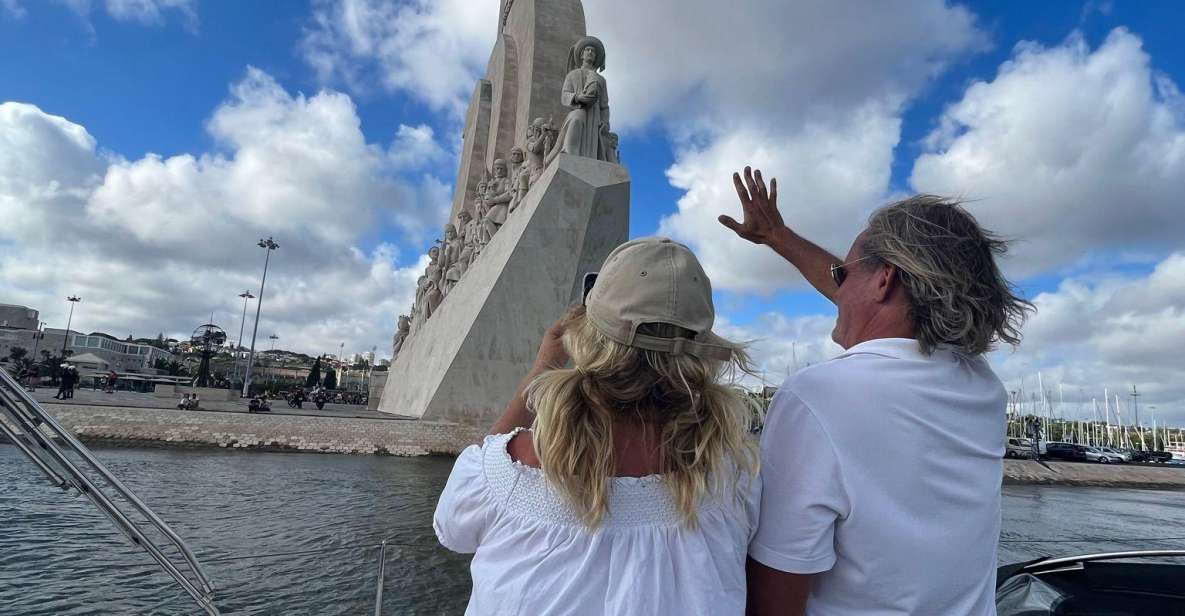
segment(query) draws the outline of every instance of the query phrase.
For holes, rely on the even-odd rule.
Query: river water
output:
[[[295,454],[199,450],[95,448],[97,456],[185,538],[218,588],[218,606],[226,615],[356,615],[373,613],[378,551],[371,547],[384,537],[397,547],[388,550],[383,614],[453,614],[463,612],[469,588],[467,559],[439,548],[429,525],[435,501],[451,467],[451,459]],[[131,548],[85,498],[64,496],[49,485],[14,448],[0,445],[0,613],[6,616],[161,615],[200,614],[189,598],[140,551]],[[1185,536],[1185,493],[1115,489],[1005,486],[1000,561],[1006,563],[1048,555],[1105,550],[1162,547],[1185,548],[1185,540],[1136,541],[1132,539]]]

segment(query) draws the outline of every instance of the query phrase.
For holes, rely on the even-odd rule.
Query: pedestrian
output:
[[[70,375],[70,386],[67,391],[67,397],[72,399],[74,396],[75,389],[79,387],[81,379],[80,373],[75,365],[70,365],[69,369]]]
[[[68,397],[67,393],[71,388],[70,380],[71,376],[67,364],[64,363],[59,366],[59,388],[54,397],[56,399],[65,399]]]
[[[832,339],[846,350],[836,358],[802,369],[786,380],[770,405],[761,440],[763,484],[759,527],[749,549],[749,609],[751,614],[924,614],[995,615],[996,552],[1000,529],[1002,463],[1007,393],[983,356],[997,343],[1019,344],[1021,324],[1033,305],[1018,296],[995,263],[1007,244],[983,229],[957,201],[921,194],[876,210],[841,261],[786,227],[778,210],[776,180],[767,188],[758,170],[733,179],[744,211],[743,223],[722,215],[720,221],[746,240],[771,247],[839,308]]]
[[[714,317],[710,282],[688,248],[662,238],[647,238],[622,244],[610,254],[583,306],[545,332],[534,367],[483,444],[470,446],[459,456],[436,508],[433,526],[442,545],[454,551],[474,554],[470,567],[473,584],[467,614],[549,614],[742,615],[745,609],[744,572],[747,545],[756,522],[756,444],[747,436],[751,409],[748,399],[725,376],[749,365],[743,349],[711,333]]]

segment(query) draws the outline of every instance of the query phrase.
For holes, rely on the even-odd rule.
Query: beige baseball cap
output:
[[[607,337],[623,345],[678,355],[684,353],[705,359],[728,361],[733,357],[734,346],[713,333],[714,311],[710,281],[695,256],[686,246],[662,237],[646,237],[626,242],[612,251],[604,263],[586,299],[586,316],[595,329]],[[639,333],[637,328],[644,323],[664,323],[679,326],[695,333],[690,337],[662,338]]]

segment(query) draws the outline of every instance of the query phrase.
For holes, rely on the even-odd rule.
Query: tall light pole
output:
[[[344,349],[344,341],[339,348],[338,363],[339,361],[338,370],[339,374],[337,375],[339,388],[344,389],[345,366]]]
[[[72,322],[72,316],[75,304],[81,301],[81,298],[72,295],[67,297],[67,301],[70,302],[70,306],[67,326],[64,337],[62,349],[62,355],[64,359],[70,334],[70,329]]]
[[[266,280],[267,269],[270,259],[270,252],[280,247],[270,236],[266,239],[260,239],[257,244],[260,248],[265,248],[265,261],[257,305],[257,311],[254,322],[252,339],[244,381],[242,393],[243,396],[249,396],[249,388],[250,384],[258,325]]]
[[[243,309],[240,327],[240,334],[235,345],[234,352],[234,367],[232,381],[237,377],[238,363],[239,359],[238,354],[242,344],[243,335],[245,323],[245,314],[248,300],[256,297],[247,290],[238,295],[243,299]]]

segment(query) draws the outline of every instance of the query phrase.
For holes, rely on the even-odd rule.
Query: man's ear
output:
[[[900,283],[897,268],[893,265],[889,264],[885,264],[878,269],[875,279],[876,285],[875,290],[876,294],[874,298],[877,303],[884,303],[888,302],[892,295],[894,290]]]

